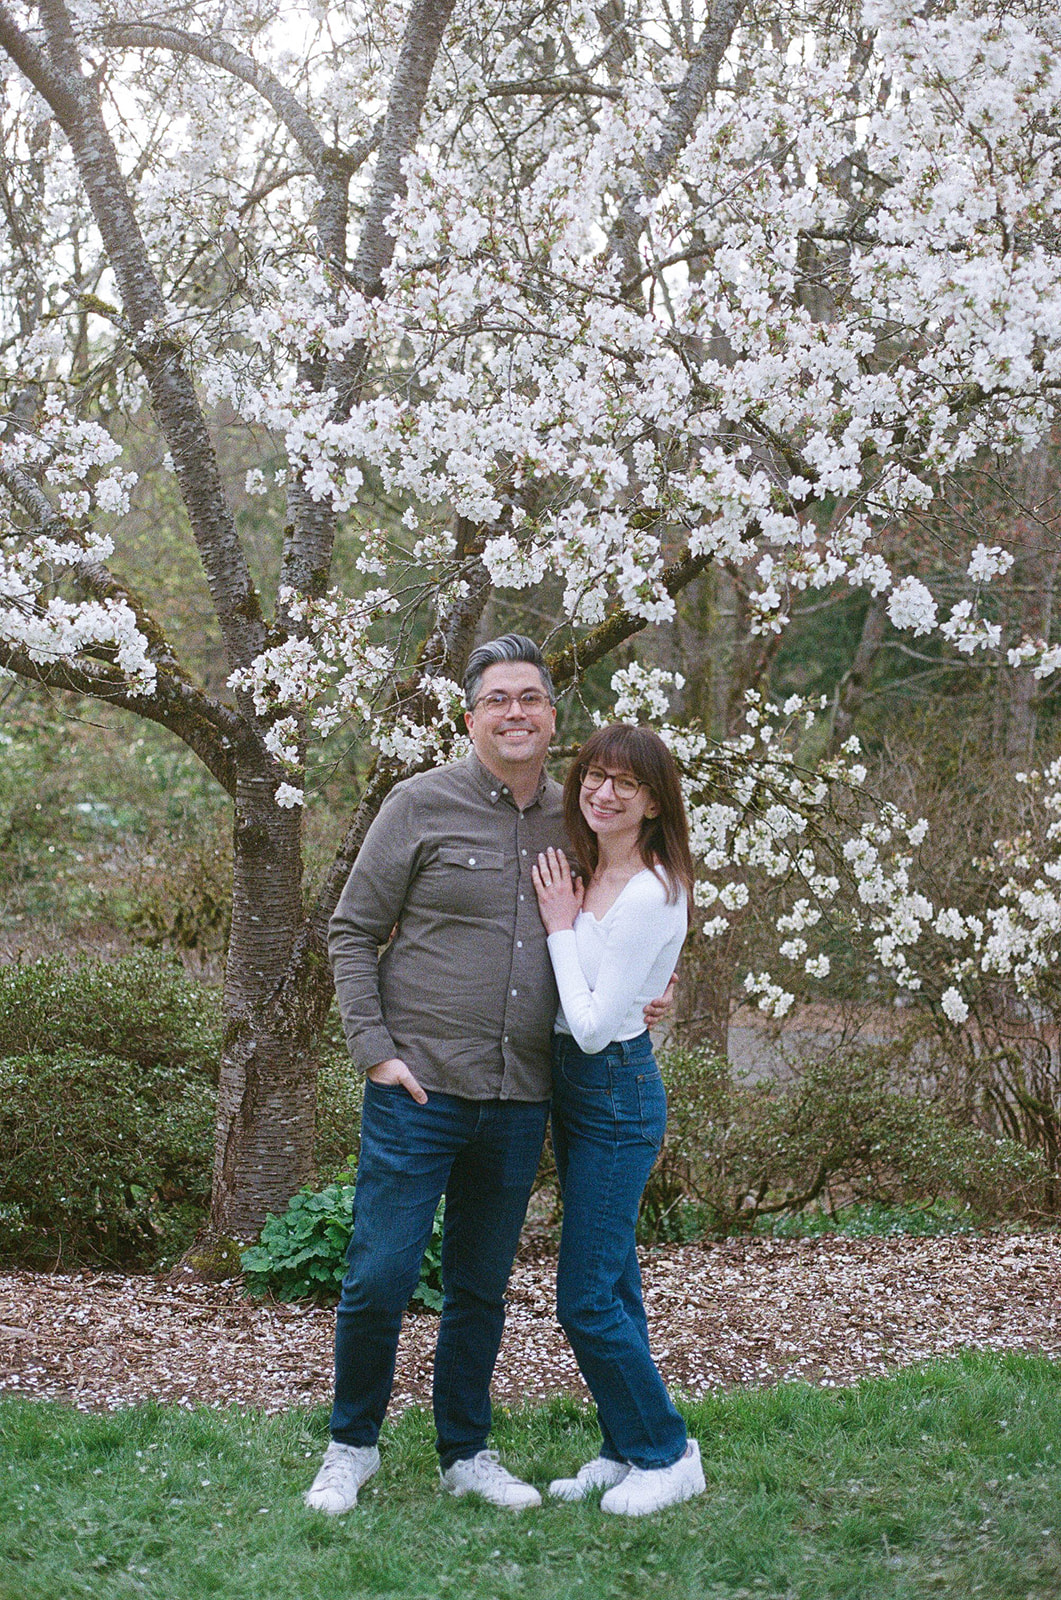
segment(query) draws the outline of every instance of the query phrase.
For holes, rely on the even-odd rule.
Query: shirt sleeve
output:
[[[591,990],[581,967],[574,928],[549,934],[548,944],[564,1018],[578,1046],[589,1055],[599,1051],[615,1039],[625,1017],[643,990],[653,965],[680,926],[684,933],[685,911],[681,902],[669,906],[662,883],[654,876],[626,897],[609,918],[597,982]]]
[[[337,999],[351,1061],[364,1071],[399,1054],[383,1018],[379,982],[378,960],[380,948],[386,945],[401,915],[409,885],[417,870],[421,852],[420,831],[414,818],[415,800],[403,784],[390,792],[367,832],[329,925],[328,949],[334,975]]]

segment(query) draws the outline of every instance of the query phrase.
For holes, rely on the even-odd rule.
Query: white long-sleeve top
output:
[[[578,913],[573,928],[549,934],[548,946],[561,1002],[555,1031],[571,1034],[587,1055],[601,1051],[611,1042],[633,1038],[644,1031],[643,1006],[662,993],[675,968],[687,929],[687,904],[683,893],[676,903],[668,903],[666,884],[656,872],[646,868],[630,879],[601,919],[583,910]]]

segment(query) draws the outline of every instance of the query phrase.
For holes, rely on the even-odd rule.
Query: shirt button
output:
[[[524,856],[526,856],[528,852],[526,848],[522,848],[520,853]]]
[[[516,997],[518,992],[516,988],[513,988],[510,992],[513,997]]]
[[[497,791],[491,791],[490,798],[495,801],[498,797]]]
[[[521,949],[523,948],[523,940],[516,940],[516,948]]]
[[[503,1043],[509,1043],[509,1037],[507,1034],[503,1036]]]
[[[519,894],[519,899],[521,902],[525,900],[525,895],[522,893]]]
[[[476,857],[469,857],[468,862],[469,866],[476,866]]]

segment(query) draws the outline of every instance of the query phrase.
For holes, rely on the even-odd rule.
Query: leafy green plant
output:
[[[138,941],[151,949],[188,949],[204,954],[223,952],[229,936],[231,916],[232,871],[231,829],[228,817],[214,818],[213,826],[186,842],[176,859],[160,858],[155,854],[140,857],[128,878],[129,902],[124,921]]]
[[[215,989],[187,977],[177,957],[145,950],[110,962],[52,957],[0,968],[0,1047],[6,1079],[18,1084],[11,1110],[22,1120],[0,1179],[0,1254],[10,1260],[106,1261],[147,1266],[178,1255],[200,1224],[209,1189],[213,1152],[213,1091],[220,1048],[219,1008]],[[322,1033],[314,1159],[316,1173],[348,1188],[358,1146],[363,1078],[350,1062],[334,1009]],[[349,1233],[349,1200],[337,1202],[335,1262],[341,1263]],[[438,1261],[423,1283],[423,1304],[430,1306],[438,1288]],[[324,1271],[320,1282],[332,1288],[343,1274],[340,1263],[337,1275]],[[61,1129],[70,1132],[71,1148],[55,1149]]]
[[[257,1244],[244,1251],[241,1258],[249,1294],[271,1293],[285,1301],[315,1296],[327,1298],[337,1296],[346,1267],[345,1257],[352,1230],[353,1181],[350,1173],[318,1190],[305,1185],[292,1198],[284,1214],[269,1214]],[[412,1301],[431,1311],[442,1310],[441,1255],[443,1208],[438,1208]]]
[[[219,1034],[217,998],[207,986],[189,980],[175,958],[144,952],[111,962],[71,962],[56,956],[0,969],[0,1146],[6,1156],[0,1168],[0,1256],[27,1263],[99,1261],[117,1265],[153,1266],[178,1254],[200,1225],[210,1186]]]
[[[132,738],[126,713],[94,703],[87,718],[75,697],[66,701],[58,718],[55,700],[37,702],[10,690],[5,697],[0,776],[0,925],[28,949],[52,948],[69,933],[79,942],[97,935],[111,944],[132,933],[151,938],[154,910],[174,920],[172,943],[187,943],[192,913],[205,899],[193,877],[202,866],[210,876],[217,845],[225,854],[231,825],[228,798],[218,790],[199,761],[166,730],[145,722]],[[210,905],[202,905],[196,948],[216,949],[218,932]]]
[[[0,1258],[35,1264],[72,1264],[87,1260],[117,1265],[147,1265],[191,1239],[208,1198],[214,1115],[214,1090],[201,1074],[185,1066],[128,1061],[112,1055],[66,1050],[0,1057]]]

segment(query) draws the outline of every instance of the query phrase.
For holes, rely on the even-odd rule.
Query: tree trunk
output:
[[[851,734],[855,720],[861,708],[868,690],[873,670],[883,644],[886,630],[887,616],[883,599],[872,597],[866,611],[859,642],[853,662],[838,687],[833,722],[829,744],[829,753],[835,753]]]
[[[275,1002],[289,970],[296,939],[302,927],[301,808],[280,809],[272,798],[279,778],[269,763],[259,759],[252,774],[241,773],[237,788],[234,831],[233,913],[224,990],[224,1026],[210,1229],[218,1235],[248,1240],[257,1235],[266,1212],[283,1210],[297,1185],[311,1175],[316,1069],[295,1018]]]
[[[1020,510],[1012,529],[1013,547],[1017,556],[1012,575],[1018,587],[1020,628],[1022,635],[1050,640],[1058,562],[1053,531],[1045,512],[1057,484],[1056,469],[1053,452],[1045,444],[1032,451],[1024,460],[1014,488]],[[1004,756],[1011,765],[1021,767],[1033,762],[1041,686],[1027,667],[1003,668],[1006,691]]]

